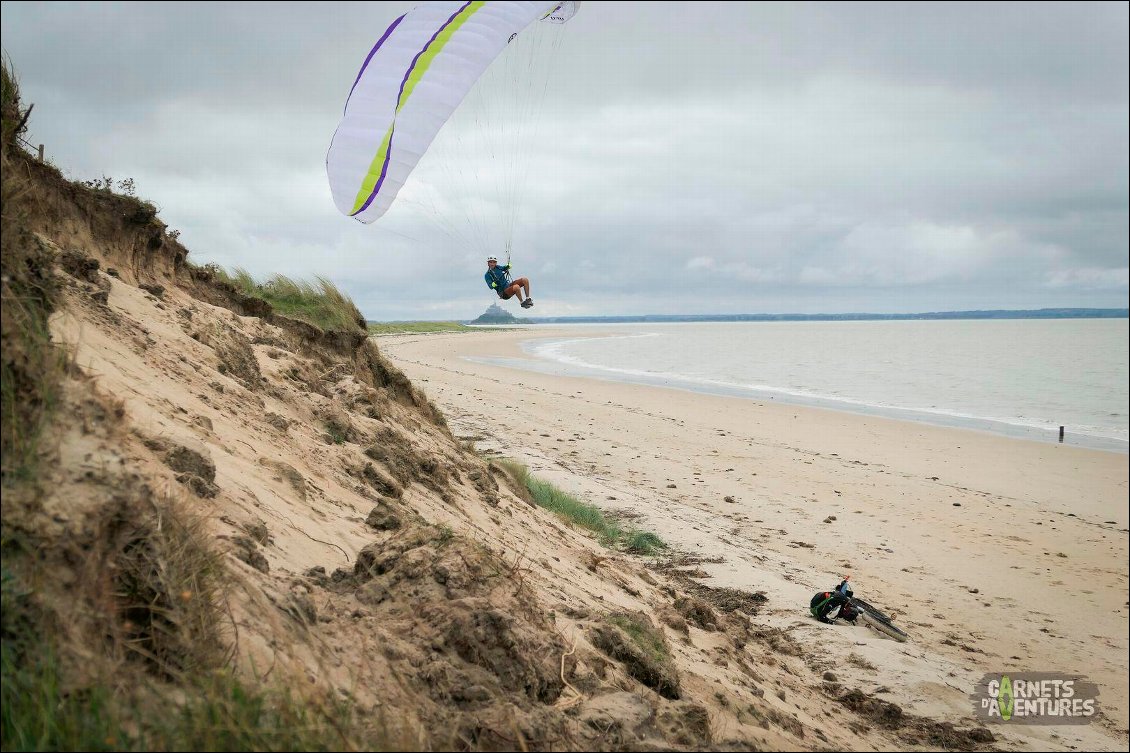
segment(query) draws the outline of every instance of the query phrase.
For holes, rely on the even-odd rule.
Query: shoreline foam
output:
[[[496,365],[554,375],[583,377],[684,390],[698,393],[765,401],[922,423],[937,426],[984,432],[1016,439],[1059,444],[1059,424],[1035,421],[1025,422],[1022,418],[978,415],[954,409],[881,404],[849,397],[818,394],[769,385],[741,384],[711,379],[598,365],[554,351],[559,346],[590,339],[655,337],[659,333],[635,333],[607,332],[596,335],[590,331],[578,337],[538,336],[524,338],[519,343],[523,358],[494,359]],[[1063,445],[1126,454],[1130,453],[1130,440],[1102,428],[1079,425],[1066,425]]]

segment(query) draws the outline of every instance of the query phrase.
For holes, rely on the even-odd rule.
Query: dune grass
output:
[[[634,529],[625,532],[623,537],[625,549],[630,552],[644,554],[653,554],[659,550],[667,548],[666,543],[657,535],[651,532]]]
[[[167,697],[169,689],[150,682],[115,692],[113,681],[107,679],[77,691],[66,688],[65,674],[51,646],[39,644],[34,660],[19,660],[6,641],[2,651],[3,682],[0,709],[4,750],[63,750],[104,751],[117,750],[330,751],[354,749],[358,742],[358,721],[353,710],[345,703],[313,703],[307,698],[299,698],[286,688],[263,690],[244,685],[230,671],[198,677],[172,694],[184,700]]]
[[[46,438],[60,435],[54,428],[90,427],[70,409],[79,405],[109,422],[116,413],[112,399],[99,397],[60,346],[51,340],[48,318],[60,304],[53,251],[31,232],[44,218],[28,197],[35,188],[18,141],[32,107],[21,108],[17,80],[5,55],[2,85],[2,233],[2,407],[3,503],[0,520],[0,750],[350,750],[411,749],[403,741],[389,741],[370,713],[350,708],[325,687],[319,689],[275,671],[270,681],[234,671],[233,617],[227,606],[234,580],[205,522],[176,500],[158,495],[148,484],[90,485],[89,494],[105,493],[99,507],[86,500],[74,519],[49,514],[43,507],[55,478],[43,470],[60,458]],[[253,294],[273,297],[281,311],[293,293],[302,301],[312,298],[350,327],[362,327],[361,315],[332,285],[302,286],[281,278],[255,288]],[[65,489],[58,494],[69,515]]]
[[[581,501],[550,484],[528,475],[526,485],[538,505],[554,512],[581,527],[594,532],[603,543],[610,545],[621,538],[622,532],[618,524],[605,516],[601,510],[595,506]]]
[[[384,729],[331,692],[288,682],[280,676],[270,682],[238,676],[232,667],[226,600],[232,581],[202,519],[168,499],[147,498],[107,514],[94,538],[100,545],[48,542],[5,523],[2,544],[2,608],[0,612],[0,747],[4,750],[222,750],[226,751],[377,750],[391,747]],[[83,565],[73,572],[75,590],[66,591],[52,581],[59,563],[44,564],[55,556]],[[130,531],[117,548],[106,544],[120,527]]]
[[[68,358],[64,350],[52,342],[47,321],[51,303],[39,298],[54,296],[52,291],[25,289],[36,284],[23,275],[6,276],[3,285],[3,309],[4,354],[0,360],[0,396],[2,415],[0,422],[0,453],[4,482],[32,479],[38,474],[39,448],[42,429],[51,419],[59,402],[62,379]]]
[[[662,632],[650,625],[646,621],[628,613],[620,613],[608,616],[608,622],[620,628],[642,650],[646,653],[653,662],[662,663],[671,663],[672,658],[663,637]]]
[[[244,269],[237,267],[230,272],[215,266],[213,270],[217,278],[232,285],[246,295],[266,300],[280,315],[305,321],[325,330],[352,330],[365,327],[365,319],[349,297],[326,278],[317,275],[314,282],[294,280],[284,275],[277,274],[263,282],[256,281],[252,275]]]
[[[20,154],[18,139],[25,129],[29,110],[20,107],[18,82],[6,55],[2,67],[2,124],[3,138],[2,219],[0,223],[0,257],[3,273],[0,307],[3,347],[0,356],[0,463],[5,484],[34,477],[37,472],[41,431],[56,409],[67,357],[62,348],[52,342],[48,320],[57,303],[58,292],[53,273],[54,261],[49,251],[33,238],[25,204],[22,200],[30,190],[30,184],[24,172],[13,165],[12,160]]]
[[[2,85],[0,85],[0,110],[2,110],[2,139],[5,149],[15,141],[16,137],[22,134],[26,128],[26,111],[20,110],[20,97],[18,80],[9,57],[4,53],[2,63]]]
[[[0,653],[3,682],[0,686],[0,725],[4,750],[81,750],[96,751],[112,749],[123,737],[119,721],[108,711],[112,706],[109,687],[97,686],[79,694],[66,695],[62,690],[63,678],[55,652],[44,643],[33,647],[28,658],[21,657],[6,634]]]
[[[611,548],[616,547],[635,554],[651,555],[668,546],[657,534],[632,528],[625,528],[617,521],[608,516],[596,506],[582,501],[546,482],[531,475],[524,465],[511,459],[498,459],[493,461],[504,468],[516,481],[523,484],[530,493],[535,504],[551,511],[574,524],[594,533],[602,544]]]
[[[491,461],[498,465],[508,472],[514,479],[524,485],[530,476],[528,469],[524,464],[509,458],[498,458]]]

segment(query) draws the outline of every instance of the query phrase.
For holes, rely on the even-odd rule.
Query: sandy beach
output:
[[[839,412],[593,379],[557,376],[470,361],[467,357],[527,359],[518,343],[538,337],[584,336],[590,329],[548,328],[380,337],[377,346],[444,412],[456,437],[474,442],[480,452],[519,459],[544,480],[658,534],[674,548],[706,558],[704,583],[766,593],[769,600],[763,619],[820,653],[861,656],[875,688],[915,713],[958,719],[973,715],[969,692],[987,672],[1064,672],[1098,683],[1101,718],[1085,726],[1010,726],[1009,733],[1025,747],[1127,748],[1128,612],[1127,455]],[[806,616],[812,593],[833,587],[844,573],[851,573],[857,595],[895,614],[912,638],[906,645],[883,639],[864,627],[824,626]]]

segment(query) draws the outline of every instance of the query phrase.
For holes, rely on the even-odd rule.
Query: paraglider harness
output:
[[[491,288],[495,290],[499,298],[503,299],[507,298],[505,291],[512,283],[509,272],[509,264],[504,267],[497,266],[492,270],[488,271],[486,277]]]
[[[508,242],[507,251],[507,260],[505,265],[496,265],[494,269],[488,270],[484,277],[489,287],[493,289],[501,299],[506,300],[505,290],[512,284],[510,273],[511,263],[511,257],[510,248]]]

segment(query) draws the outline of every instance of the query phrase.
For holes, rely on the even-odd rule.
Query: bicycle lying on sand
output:
[[[848,603],[845,607],[850,605],[851,609],[864,623],[898,642],[907,642],[909,635],[893,624],[892,618],[868,603],[853,596],[846,599]],[[841,607],[841,616],[845,609]]]

